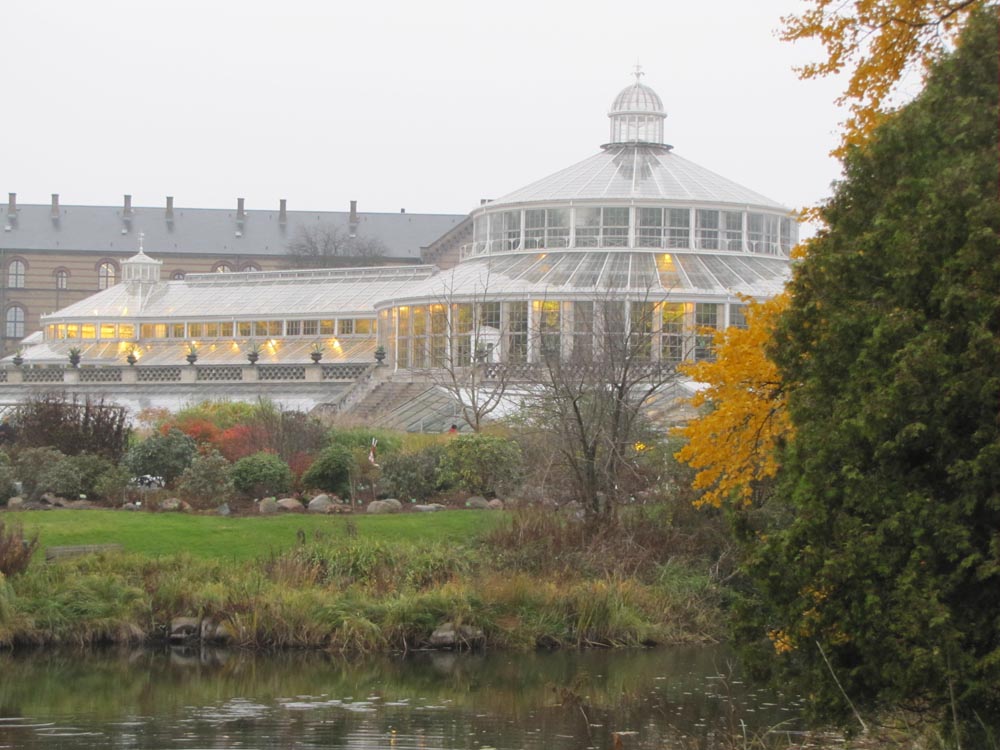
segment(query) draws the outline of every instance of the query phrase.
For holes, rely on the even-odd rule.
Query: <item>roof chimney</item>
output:
[[[279,224],[283,226],[287,223],[287,203],[286,199],[280,199],[279,204]]]
[[[349,228],[349,236],[353,238],[356,236],[358,225],[357,200],[351,200],[350,203]]]
[[[59,199],[59,194],[51,194],[51,201],[50,218],[54,224],[58,223],[60,218]]]
[[[401,208],[400,211],[401,214],[405,214],[406,212],[405,206],[404,208]]]
[[[131,217],[132,213],[132,196],[126,193],[124,196],[123,212],[123,216],[127,217]]]
[[[173,196],[166,196],[166,201],[165,218],[167,222],[172,222],[174,218]]]
[[[16,193],[8,193],[8,199],[7,218],[4,227],[4,231],[11,231],[13,227],[17,225],[17,216]]]

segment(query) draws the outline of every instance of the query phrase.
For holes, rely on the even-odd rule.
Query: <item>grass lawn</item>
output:
[[[186,552],[198,557],[231,560],[250,560],[285,550],[296,544],[299,529],[311,540],[317,531],[334,540],[349,540],[348,519],[352,522],[359,538],[389,542],[461,542],[485,531],[498,521],[499,513],[463,510],[391,515],[326,516],[297,514],[262,517],[227,517],[173,513],[128,512],[104,510],[53,510],[9,513],[0,516],[8,524],[21,524],[28,535],[38,532],[41,551],[50,546],[119,543],[128,551],[154,556]]]

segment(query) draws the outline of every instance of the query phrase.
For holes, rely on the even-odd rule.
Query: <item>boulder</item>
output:
[[[81,510],[84,509],[91,509],[95,507],[93,503],[84,499],[66,502],[62,507],[69,509]]]
[[[430,645],[435,648],[470,648],[482,644],[484,637],[482,630],[466,625],[461,625],[456,628],[452,622],[445,622],[434,630],[430,638]]]
[[[305,512],[305,508],[300,501],[294,498],[282,498],[277,501],[277,506],[280,511],[301,513]]]
[[[6,506],[8,510],[17,510],[23,507],[25,503],[24,497],[16,496],[8,499]]]
[[[397,511],[402,510],[402,502],[395,498],[386,498],[381,501],[390,505]]]
[[[482,510],[489,509],[489,503],[482,496],[472,496],[466,500],[465,507],[472,509],[480,509]]]
[[[258,506],[258,512],[261,514],[274,514],[278,512],[278,501],[273,497],[268,497],[259,501]]]
[[[371,514],[386,514],[398,512],[398,508],[391,504],[381,500],[376,500],[369,503],[367,507],[367,512]]]
[[[199,637],[201,633],[201,621],[199,618],[187,617],[176,617],[171,620],[169,634],[168,638],[172,641],[183,641]]]
[[[436,512],[446,510],[446,506],[436,503],[429,504],[419,504],[412,506],[415,512]]]
[[[178,498],[166,498],[158,504],[161,511],[170,512],[179,512],[183,510],[186,503]]]
[[[493,498],[488,503],[488,508],[492,510],[504,510],[504,502],[497,498]]]
[[[327,506],[324,512],[328,514],[348,514],[353,512],[353,509],[351,505],[338,502],[334,502]]]
[[[221,516],[227,516],[231,515],[231,510],[228,503],[222,503],[216,508],[216,513]]]
[[[329,496],[325,494],[320,494],[310,500],[307,507],[308,512],[313,513],[325,513],[327,510],[333,503]]]
[[[140,509],[140,505],[134,503],[128,502],[123,505],[121,509],[128,511],[136,511]]]
[[[238,634],[233,625],[228,622],[221,622],[216,627],[212,639],[217,642],[224,643],[230,643],[236,641]]]

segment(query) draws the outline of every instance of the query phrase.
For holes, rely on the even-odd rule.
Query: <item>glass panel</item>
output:
[[[675,258],[686,275],[693,287],[699,289],[714,290],[718,288],[714,280],[709,274],[699,258],[682,254],[678,254]]]
[[[571,254],[563,254],[556,256],[556,260],[551,271],[546,278],[547,283],[555,285],[562,285],[566,283],[579,266],[586,254],[573,253]]]
[[[592,360],[594,327],[594,307],[593,302],[576,301],[572,303],[573,337],[571,359],[576,362],[586,362]]]
[[[649,361],[652,357],[652,335],[657,306],[654,302],[633,302],[631,305],[629,321],[632,340],[631,345],[633,351],[638,358]]]
[[[732,258],[717,256],[702,256],[701,260],[709,270],[721,284],[729,288],[738,289],[742,286],[743,282],[742,278],[732,269],[729,262]]]
[[[695,359],[699,361],[713,358],[714,354],[713,347],[713,337],[710,332],[703,332],[703,328],[717,329],[719,322],[719,311],[720,305],[712,303],[696,303],[695,308]]]
[[[648,253],[636,253],[631,256],[632,261],[631,265],[629,285],[631,289],[647,292],[654,290],[659,291],[657,272],[653,256]]]
[[[200,323],[188,323],[188,336],[191,338],[199,338],[203,337],[204,326]]]
[[[334,320],[331,319],[327,320],[319,320],[319,335],[334,335],[335,327]]]
[[[508,343],[507,360],[511,362],[524,362],[527,358],[528,330],[528,307],[527,302],[511,302],[507,304],[508,324]]]
[[[618,289],[623,289],[628,287],[630,255],[618,253],[610,256],[608,265],[602,278],[601,286],[605,288]]]
[[[224,323],[220,323],[220,336],[223,337],[229,338],[233,337],[234,333],[234,324],[231,322],[226,322]]]
[[[734,252],[740,252],[743,250],[742,235],[742,212],[722,211],[723,223],[723,240],[722,249]]]
[[[747,305],[743,304],[730,304],[730,316],[729,323],[731,327],[743,329],[748,328],[746,317],[746,313]]]
[[[370,335],[375,332],[375,325],[376,321],[372,319],[363,318],[365,319],[356,319],[354,322],[354,331],[356,335]]]
[[[525,211],[525,243],[527,249],[537,249],[544,246],[545,224],[545,211],[540,209]]]
[[[118,329],[118,334],[120,339],[132,340],[135,339],[135,326],[132,324],[119,324]]]
[[[588,253],[585,257],[578,270],[572,277],[571,282],[572,287],[591,288],[596,286],[604,265],[608,257],[608,253]]]
[[[657,256],[656,262],[660,284],[664,289],[669,290],[679,287],[682,283],[672,254],[664,253]]]
[[[626,247],[628,243],[629,223],[629,208],[625,207],[602,208],[602,245],[606,247]]]
[[[638,208],[638,219],[639,223],[636,241],[638,247],[650,247],[655,248],[662,247],[663,239],[663,209],[657,208]]]
[[[747,218],[748,232],[747,240],[750,252],[757,253],[764,253],[764,215],[757,213],[750,213]]]
[[[715,210],[698,209],[696,212],[696,247],[700,249],[719,249],[719,212]]]
[[[277,321],[271,320],[273,321],[268,321],[267,328],[269,336],[273,337],[282,336],[282,321],[278,320]]]
[[[338,335],[354,335],[354,319],[340,319],[337,324]]]
[[[599,239],[600,231],[601,209],[589,207],[581,207],[576,209],[576,246],[585,248],[588,247],[597,247]]]
[[[101,323],[99,333],[101,339],[116,339],[116,324],[105,324]]]
[[[689,231],[690,227],[690,213],[688,209],[666,209],[666,226],[664,236],[666,248],[685,248],[689,247],[690,241]]]
[[[170,336],[173,338],[185,338],[185,323],[173,323],[170,327]]]
[[[318,320],[306,320],[302,322],[302,334],[306,336],[313,336],[318,335]]]
[[[206,323],[205,326],[204,336],[208,338],[217,338],[219,335],[219,324],[215,323]]]
[[[546,247],[551,248],[564,248],[568,246],[570,219],[569,209],[546,209]]]
[[[560,336],[561,326],[560,303],[556,301],[543,301],[533,303],[538,319],[541,349],[540,353],[544,357],[558,357],[560,353]]]
[[[66,339],[75,339],[79,338],[79,324],[66,324]]]
[[[252,327],[250,321],[241,321],[237,323],[237,332],[239,337],[243,337],[248,338],[252,335]]]
[[[297,336],[301,335],[302,321],[296,320],[290,320],[285,322],[286,330],[286,335],[291,336]]]
[[[684,305],[680,303],[671,303],[662,305],[661,338],[661,361],[675,363],[684,360]]]

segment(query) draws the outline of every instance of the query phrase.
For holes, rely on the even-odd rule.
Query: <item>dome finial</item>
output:
[[[138,252],[143,254],[144,250],[143,246],[144,238],[144,232],[140,231],[138,235]]]
[[[641,64],[637,61],[634,67],[633,75],[635,76],[637,84],[638,82],[639,84],[641,77],[646,74],[642,70]]]

